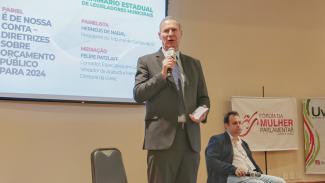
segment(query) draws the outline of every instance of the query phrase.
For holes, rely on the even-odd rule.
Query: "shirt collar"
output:
[[[233,141],[234,137],[227,131],[226,131],[230,137],[231,141],[234,142],[234,139]],[[238,137],[238,142],[241,143],[242,141],[240,137],[238,135],[237,139]]]

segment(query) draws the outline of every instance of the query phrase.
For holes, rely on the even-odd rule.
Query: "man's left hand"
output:
[[[197,123],[198,124],[199,124],[206,119],[208,112],[209,111],[206,112],[202,115],[201,116],[199,119],[196,119],[193,114],[189,114],[189,116],[193,122]]]

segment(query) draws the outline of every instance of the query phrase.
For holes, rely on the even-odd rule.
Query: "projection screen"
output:
[[[133,103],[132,92],[137,60],[139,56],[157,51],[161,44],[157,34],[160,22],[166,14],[166,0],[58,0],[54,1],[34,0],[27,1],[21,0],[1,0],[0,32],[1,30],[0,53],[0,97],[4,99],[77,101],[92,102],[118,102]]]

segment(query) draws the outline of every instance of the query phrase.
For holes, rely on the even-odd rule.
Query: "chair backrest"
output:
[[[96,149],[92,152],[91,156],[92,176],[92,182],[95,183],[127,183],[127,179],[122,159],[122,157],[121,153],[118,149],[114,148],[99,148],[101,149]]]

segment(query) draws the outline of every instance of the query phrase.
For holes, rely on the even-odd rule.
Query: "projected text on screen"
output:
[[[33,0],[29,1],[15,0],[2,0],[0,14],[0,91],[0,97],[11,98],[88,101],[111,102],[133,102],[132,93],[137,60],[139,56],[159,50],[160,44],[157,34],[160,22],[165,15],[166,1],[162,0],[153,1],[149,0],[76,0],[65,1],[61,0],[51,1]]]

